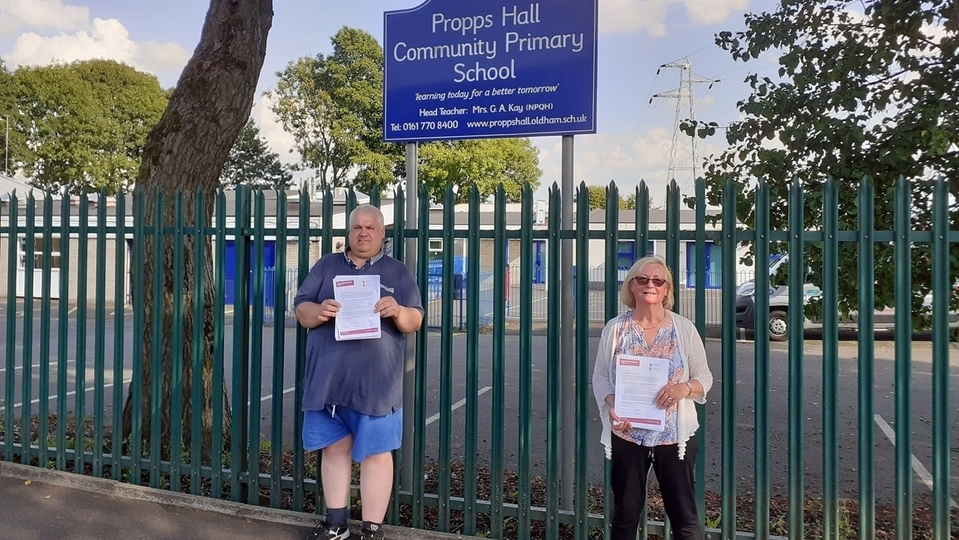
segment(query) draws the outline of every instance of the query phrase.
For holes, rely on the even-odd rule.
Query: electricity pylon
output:
[[[692,72],[688,58],[684,58],[681,62],[672,62],[661,65],[657,72],[657,76],[663,68],[675,68],[680,70],[680,84],[678,88],[671,91],[655,94],[650,99],[650,104],[654,98],[667,98],[676,100],[676,107],[669,161],[667,181],[675,179],[684,193],[697,176],[696,156],[696,139],[694,135],[689,136],[688,145],[684,144],[681,135],[680,125],[682,121],[682,111],[684,103],[688,106],[688,113],[687,120],[695,121],[694,95],[693,84],[708,84],[710,89],[717,80],[706,78]],[[678,178],[677,173],[688,171],[692,174],[687,178]],[[680,161],[680,157],[688,158],[688,162],[684,159]],[[682,149],[683,155],[679,155]]]

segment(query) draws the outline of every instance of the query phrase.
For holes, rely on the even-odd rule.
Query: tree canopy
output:
[[[383,189],[392,184],[397,176],[403,148],[395,144],[388,145],[382,142],[383,50],[370,34],[361,30],[344,27],[332,38],[333,52],[330,56],[320,54],[291,61],[283,71],[277,73],[277,88],[266,93],[272,100],[271,107],[285,130],[292,135],[301,158],[300,168],[316,173],[319,189],[354,185],[367,191],[378,188]]]
[[[721,188],[729,178],[739,184],[739,220],[749,226],[754,224],[752,196],[760,179],[769,185],[771,227],[786,228],[788,186],[795,178],[807,192],[806,229],[820,227],[822,202],[817,190],[828,176],[846,183],[852,189],[840,189],[840,229],[857,228],[856,188],[867,174],[874,183],[877,196],[875,222],[876,230],[892,230],[894,221],[892,189],[900,177],[912,181],[913,228],[929,229],[931,219],[929,178],[950,177],[950,211],[953,227],[959,220],[959,146],[959,83],[959,61],[959,5],[953,0],[918,2],[888,2],[876,0],[859,3],[831,0],[783,0],[775,11],[745,15],[746,30],[717,34],[716,43],[738,60],[751,61],[765,54],[779,54],[779,78],[747,76],[752,93],[737,104],[743,118],[729,125],[725,132],[728,149],[706,161],[705,174],[711,203],[719,204]],[[916,305],[929,288],[928,244],[914,246],[913,269]],[[877,244],[877,283],[893,283],[892,245]],[[842,280],[840,287],[840,311],[855,310],[857,280]],[[821,249],[811,244],[806,253],[816,283],[821,282]],[[855,245],[840,244],[839,267],[856,267]],[[889,307],[893,302],[892,287],[876,288],[876,308]],[[717,124],[685,122],[684,128],[701,136]],[[959,274],[959,253],[951,253],[951,275]]]
[[[147,134],[158,121],[168,99],[155,76],[140,72],[124,64],[107,60],[91,60],[64,64],[19,68],[10,77],[11,85],[2,98],[12,103],[11,128],[12,168],[20,169],[33,185],[46,191],[59,191],[65,187],[72,192],[105,190],[109,194],[121,193],[130,188],[135,180]]]
[[[606,209],[606,202],[608,186],[587,185],[587,189],[589,194],[589,210]],[[627,192],[622,189],[619,193],[619,210],[635,210],[638,203],[637,192]],[[654,199],[648,196],[649,209],[655,208]]]
[[[231,188],[241,185],[257,186],[272,189],[285,189],[291,186],[292,174],[279,160],[279,155],[271,150],[265,139],[261,137],[260,132],[254,121],[250,119],[243,128],[232,147],[220,177],[221,185]]]
[[[435,202],[441,200],[446,189],[450,185],[458,187],[456,198],[459,203],[468,200],[469,189],[475,185],[478,189],[481,200],[486,199],[494,194],[499,185],[503,184],[506,200],[512,202],[520,202],[524,186],[528,185],[534,190],[538,187],[541,174],[538,164],[538,150],[528,138],[507,138],[503,139],[483,139],[452,141],[440,141],[422,145],[419,154],[420,160],[419,177]]]
[[[598,209],[606,209],[607,187],[603,186],[587,185],[587,190],[589,197],[589,207],[590,211]]]
[[[0,138],[3,142],[4,160],[11,156],[15,156],[17,152],[17,147],[13,135],[15,131],[9,132],[7,128],[11,120],[16,121],[13,117],[15,113],[15,102],[13,90],[12,74],[6,67],[2,59],[0,59],[0,115],[3,119],[3,128],[0,132]],[[14,169],[12,159],[9,164],[5,162],[0,169],[4,173],[8,172],[12,173]]]

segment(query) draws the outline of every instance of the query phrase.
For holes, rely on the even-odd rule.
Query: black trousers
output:
[[[678,445],[666,445],[651,447],[641,446],[623,439],[615,435],[611,435],[612,458],[611,483],[614,505],[611,527],[611,540],[635,540],[642,510],[645,504],[648,473],[652,465],[656,473],[666,513],[676,540],[704,540],[704,533],[699,524],[695,494],[695,463],[698,453],[698,444],[693,436],[687,442],[684,460],[679,460]]]

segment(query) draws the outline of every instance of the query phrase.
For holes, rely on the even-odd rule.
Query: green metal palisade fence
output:
[[[738,197],[733,184],[725,185],[719,227],[707,227],[705,184],[696,182],[694,227],[683,228],[679,187],[672,182],[666,194],[665,229],[650,230],[649,192],[644,182],[637,190],[633,225],[623,227],[617,187],[608,187],[604,227],[590,227],[588,208],[577,208],[575,225],[560,223],[560,193],[550,188],[545,224],[534,227],[533,192],[523,191],[518,224],[507,225],[507,199],[502,187],[492,198],[492,219],[482,219],[478,191],[470,190],[466,226],[430,227],[432,219],[455,224],[454,192],[446,191],[442,214],[432,213],[426,191],[420,194],[418,229],[407,229],[403,193],[388,201],[373,196],[372,203],[387,209],[393,255],[404,258],[406,238],[416,238],[417,278],[427,311],[441,322],[416,334],[414,429],[412,486],[397,484],[388,519],[397,524],[405,505],[411,526],[476,535],[559,538],[564,526],[578,538],[608,536],[608,463],[602,460],[590,387],[591,347],[600,324],[624,309],[618,302],[621,241],[633,242],[640,257],[650,241],[661,242],[673,271],[679,271],[681,244],[703,262],[708,241],[722,248],[721,322],[707,321],[706,268],[696,267],[692,303],[682,303],[703,335],[720,341],[722,358],[714,372],[723,398],[697,410],[704,420],[707,407],[721,407],[721,445],[708,448],[706,431],[720,428],[701,422],[697,479],[700,510],[705,515],[707,456],[719,455],[721,523],[712,532],[722,538],[770,538],[770,452],[786,453],[789,537],[803,538],[807,499],[821,499],[824,538],[840,538],[840,478],[853,473],[858,487],[859,538],[876,537],[873,289],[859,288],[857,473],[838,463],[838,253],[842,243],[856,244],[859,283],[874,283],[875,244],[895,244],[895,424],[909,426],[913,404],[910,295],[912,245],[930,244],[933,261],[946,261],[959,243],[959,231],[950,228],[948,182],[933,181],[933,229],[912,230],[909,182],[900,181],[894,194],[895,229],[874,231],[875,194],[869,178],[858,182],[858,230],[838,229],[838,183],[830,179],[822,187],[823,223],[804,229],[805,196],[798,182],[789,187],[787,230],[770,230],[770,188],[760,183],[755,195],[755,230],[746,230],[735,220]],[[314,206],[307,195],[242,190],[214,194],[214,223],[198,226],[183,222],[188,199],[200,215],[206,199],[155,198],[155,216],[173,204],[177,218],[166,224],[144,223],[144,194],[113,200],[82,196],[57,198],[13,195],[0,206],[0,261],[6,260],[7,279],[0,311],[5,324],[0,441],[3,460],[179,490],[262,505],[323,512],[316,456],[308,460],[300,445],[302,415],[297,382],[303,377],[306,330],[289,324],[291,295],[318,256],[335,251],[334,241],[346,235],[344,216],[358,204],[355,192],[337,206],[330,191]],[[742,389],[737,390],[736,265],[739,245],[751,245],[756,260],[767,261],[772,243],[789,245],[790,302],[803,303],[804,247],[815,242],[823,251],[822,493],[805,489],[808,418],[802,332],[792,332],[789,339],[788,444],[777,448],[769,441],[770,349],[766,324],[755,325],[753,484],[743,484],[737,462],[742,437],[735,428]],[[214,429],[208,463],[201,462],[199,414],[186,426],[180,419],[184,396],[175,392],[169,404],[154,398],[149,408],[154,419],[168,407],[174,420],[169,461],[161,459],[159,422],[151,422],[149,446],[143,446],[140,406],[144,332],[180,351],[188,334],[196,346],[170,373],[179,386],[185,361],[198,373],[203,360],[199,341],[208,327],[215,342],[211,385],[215,396],[228,393],[230,410],[213,398],[212,419],[220,427],[229,413],[233,428],[228,442]],[[932,265],[932,387],[932,433],[933,529],[936,540],[951,538],[950,429],[949,292],[955,280],[946,264]],[[165,292],[161,274],[146,284],[142,267],[148,241],[171,240],[173,266],[183,268],[185,256],[214,260],[214,320],[164,334],[162,317],[145,320],[143,310],[129,304],[130,295],[151,286],[155,297],[185,295],[184,279]],[[910,429],[898,429],[895,442],[895,499],[898,538],[912,538],[914,524]],[[560,284],[559,253],[564,240],[575,246],[577,268],[588,268],[591,250],[603,253],[604,265],[598,277],[583,270],[573,284]],[[430,274],[430,239],[448,246],[466,242],[465,284],[457,285],[453,249],[442,251],[440,276]],[[574,430],[574,478],[560,479],[561,430]],[[574,289],[574,329],[560,328],[560,290]],[[562,388],[559,357],[566,352],[575,358],[575,392]],[[536,243],[545,247],[545,287],[534,289],[533,259]],[[128,393],[132,398],[132,437],[115,439]],[[668,524],[648,521],[639,537],[667,532]],[[746,486],[756,498],[749,508],[738,503],[736,492]],[[756,530],[736,531],[737,513],[748,515]],[[574,333],[575,351],[560,351],[561,333]],[[202,300],[207,283],[193,278],[192,295]],[[769,274],[757,272],[756,290],[768,290]],[[803,327],[801,310],[789,312],[791,328]],[[599,459],[604,476],[590,478],[590,461]],[[769,297],[756,295],[757,312],[768,312]],[[573,500],[563,500],[563,482],[573,482]],[[590,313],[590,298],[599,298],[600,320]],[[202,238],[187,255],[183,238]],[[194,304],[192,318],[203,318],[203,300]],[[455,428],[452,415],[462,406],[462,428]],[[541,389],[547,403],[533,403],[534,387]],[[507,260],[510,246],[518,246],[518,263]],[[533,312],[540,302],[548,314],[541,321]],[[184,430],[192,433],[190,448],[181,447]],[[174,305],[173,318],[184,319],[183,305]],[[160,396],[159,378],[154,378],[151,395]],[[159,357],[150,360],[154,374],[161,370]],[[86,424],[70,430],[68,417]],[[153,263],[162,266],[164,254],[156,251]],[[590,199],[582,184],[576,198]],[[563,418],[564,401],[575,415]],[[193,393],[205,382],[194,378]],[[224,254],[232,250],[232,268]]]

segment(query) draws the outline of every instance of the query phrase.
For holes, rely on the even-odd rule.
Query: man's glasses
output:
[[[651,278],[644,276],[638,276],[634,278],[639,285],[644,286],[651,282],[656,288],[661,287],[666,284],[666,280],[659,278]]]

